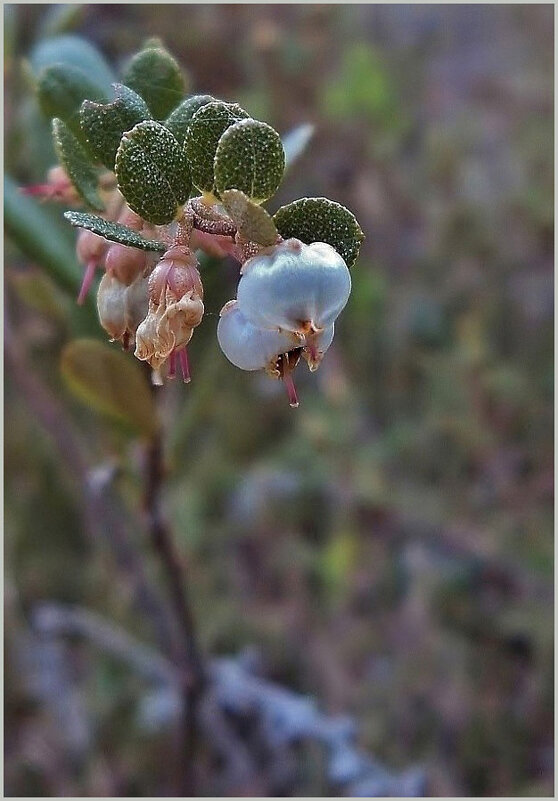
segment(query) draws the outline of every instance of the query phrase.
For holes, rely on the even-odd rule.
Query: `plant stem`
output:
[[[179,761],[178,796],[196,796],[196,781],[195,760],[198,744],[198,712],[199,704],[206,682],[205,670],[198,644],[193,617],[187,596],[182,565],[169,528],[161,511],[161,497],[164,475],[162,435],[158,432],[150,441],[147,451],[145,483],[145,508],[148,518],[149,532],[152,544],[159,556],[165,571],[171,600],[179,627],[180,639],[174,655],[181,682],[182,710],[179,744]]]

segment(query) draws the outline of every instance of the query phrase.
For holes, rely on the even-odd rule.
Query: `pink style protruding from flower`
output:
[[[88,230],[81,230],[78,236],[76,248],[77,256],[81,263],[85,264],[86,268],[77,300],[78,305],[83,305],[86,297],[93,282],[96,268],[104,258],[108,247],[106,240],[94,233]]]
[[[35,197],[39,197],[43,200],[51,200],[63,202],[73,205],[79,204],[81,201],[79,196],[65,170],[59,166],[55,166],[48,171],[46,183],[31,185],[20,189],[22,194]]]
[[[296,408],[299,406],[299,402],[297,393],[295,385],[291,374],[289,373],[283,376],[283,382],[288,394],[289,402],[291,408]]]

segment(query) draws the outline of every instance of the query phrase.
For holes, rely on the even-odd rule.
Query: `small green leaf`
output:
[[[91,163],[89,156],[77,139],[62,120],[55,118],[52,123],[53,136],[56,153],[60,162],[78,193],[88,205],[99,211],[104,211],[104,205],[98,194],[98,171]]]
[[[195,95],[182,101],[163,123],[174,135],[182,146],[193,115],[203,106],[212,102],[216,102],[215,98],[209,95]]]
[[[95,215],[81,212],[67,211],[63,216],[75,227],[80,227],[92,231],[107,240],[143,250],[150,251],[163,252],[167,249],[166,245],[156,240],[147,239],[137,232],[119,223],[109,221]]]
[[[71,34],[65,34],[42,39],[33,49],[29,58],[32,71],[35,76],[39,76],[41,70],[54,64],[63,64],[78,68],[88,76],[89,80],[105,93],[110,93],[112,84],[116,79],[110,67],[100,52],[87,40],[79,36]],[[75,11],[76,6],[71,6],[71,11]]]
[[[178,142],[171,132],[161,124],[154,121],[145,121],[137,125],[130,131],[124,134],[117,152],[115,168],[119,188],[131,209],[146,220],[155,224],[165,224],[171,222],[176,216],[180,207],[188,199],[191,188],[191,181],[188,164]]]
[[[147,47],[132,58],[124,72],[122,82],[133,89],[144,98],[154,117],[159,120],[164,119],[177,105],[183,97],[186,91],[186,85],[184,77],[178,64],[171,54],[163,48],[164,47]]]
[[[308,244],[315,242],[324,242],[330,244],[343,258],[350,269],[356,261],[364,235],[354,215],[342,205],[325,198],[302,198],[279,209],[273,217],[278,230],[283,238],[296,238]]]
[[[46,116],[63,120],[77,138],[83,141],[83,136],[79,121],[79,110],[83,100],[87,99],[102,102],[108,101],[106,93],[80,68],[58,63],[45,68],[41,73],[38,80],[38,98],[41,109]]]
[[[279,134],[268,124],[251,119],[245,119],[229,127],[220,138],[215,155],[214,169],[216,190],[220,194],[228,189],[239,189],[258,205],[273,196],[281,181],[285,165],[285,155]]]
[[[185,137],[184,146],[186,157],[190,165],[194,185],[202,192],[213,193],[214,189],[214,163],[215,155],[219,141],[224,132],[232,125],[250,116],[238,105],[217,101],[203,106],[194,114]]]
[[[272,217],[260,206],[251,201],[241,190],[231,189],[222,193],[221,198],[224,207],[236,225],[241,236],[248,240],[264,246],[269,246],[275,244],[278,233]]]
[[[95,410],[111,418],[123,423],[130,428],[145,436],[152,436],[157,428],[157,415],[151,392],[144,373],[138,363],[128,356],[104,344],[92,339],[77,339],[65,346],[61,358],[61,372],[71,391],[81,400]]]
[[[116,98],[113,102],[106,104],[101,104],[88,100],[83,101],[80,111],[80,124],[90,150],[108,169],[114,170],[116,154],[123,134],[131,129],[138,123],[151,117],[149,109],[142,97],[128,87],[120,84],[114,84]]]

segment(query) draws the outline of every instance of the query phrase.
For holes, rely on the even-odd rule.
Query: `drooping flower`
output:
[[[317,369],[334,336],[334,322],[348,300],[351,286],[350,274],[344,261],[332,247],[324,243],[305,244],[292,238],[249,259],[243,267],[236,300],[228,302],[221,312],[217,333],[219,344],[226,357],[236,366],[245,370],[265,370],[268,375],[282,379],[287,390],[291,406],[298,406],[298,400],[292,374],[301,357],[305,359],[311,372]]]
[[[190,380],[189,366],[186,347],[193,334],[193,330],[201,321],[204,313],[203,296],[203,288],[198,270],[196,256],[185,246],[174,246],[168,250],[153,271],[148,282],[148,290],[149,302],[147,315],[136,331],[136,345],[135,356],[142,361],[147,361],[154,370],[159,370],[165,362],[169,361],[169,377],[174,377],[176,370],[176,359],[178,355],[185,383]]]

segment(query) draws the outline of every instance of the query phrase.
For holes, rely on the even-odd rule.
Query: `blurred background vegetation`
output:
[[[190,344],[193,384],[161,388],[169,467],[165,506],[191,579],[190,591],[203,647],[211,655],[257,648],[266,676],[319,699],[324,710],[355,715],[364,747],[394,769],[420,763],[428,773],[428,795],[553,795],[553,7],[549,5],[113,5],[77,6],[5,5],[5,168],[19,186],[43,180],[54,160],[48,124],[40,115],[22,64],[40,39],[66,30],[86,36],[117,67],[150,36],[159,36],[189,72],[192,90],[235,101],[283,133],[307,121],[317,126],[312,143],[283,184],[269,211],[300,196],[328,196],[354,211],[367,237],[353,273],[354,291],[338,326],[334,345],[317,374],[297,370],[301,408],[290,410],[281,385],[234,369],[219,351],[214,331],[220,307],[234,295],[237,273],[233,262],[204,264],[207,315]],[[139,726],[136,712],[143,688],[122,666],[83,643],[73,643],[64,663],[85,724],[75,733],[67,706],[33,658],[35,638],[29,619],[37,602],[57,600],[93,609],[150,643],[154,630],[130,605],[130,588],[107,547],[88,538],[76,466],[115,471],[112,515],[131,527],[151,578],[159,571],[145,539],[138,437],[74,397],[59,371],[62,348],[80,335],[105,340],[90,311],[73,304],[80,271],[72,254],[75,231],[63,223],[61,206],[30,202],[5,245],[5,295],[11,354],[7,361],[5,404],[5,586],[6,592],[5,771],[6,795],[159,795],[163,785],[168,733]],[[49,265],[31,257],[36,228],[24,222],[29,213],[55,252]],[[309,768],[302,794],[321,795]]]

